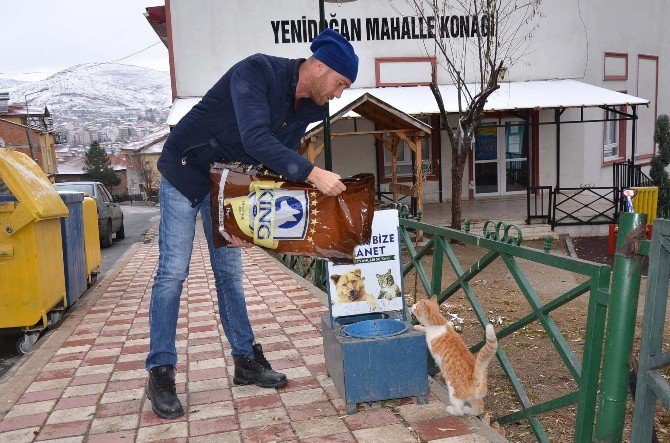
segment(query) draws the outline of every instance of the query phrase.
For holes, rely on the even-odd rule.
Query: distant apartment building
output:
[[[29,107],[9,104],[10,95],[6,92],[0,92],[0,136],[4,141],[5,147],[13,148],[28,155],[36,161],[47,175],[51,177],[57,172],[57,166],[55,150],[56,145],[51,116],[47,108]]]

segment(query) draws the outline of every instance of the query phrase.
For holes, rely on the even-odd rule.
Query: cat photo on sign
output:
[[[376,274],[380,290],[379,294],[377,298],[380,299],[391,300],[402,295],[400,289],[396,283],[394,278],[392,274],[392,270],[390,268],[386,273],[382,274]]]

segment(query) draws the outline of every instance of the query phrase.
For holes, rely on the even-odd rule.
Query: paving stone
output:
[[[70,397],[81,396],[94,395],[103,393],[105,389],[106,385],[105,383],[99,383],[95,384],[90,384],[73,386],[67,387],[62,396],[65,398]]]
[[[239,441],[239,436],[238,432],[231,433],[227,431],[239,429],[239,425],[235,416],[231,415],[231,416],[200,420],[190,416],[189,419],[189,423],[190,437],[194,437],[214,434],[227,433],[229,437],[236,436],[237,440],[232,441]],[[225,440],[216,440],[219,441],[227,441]]]
[[[290,392],[280,393],[282,400],[286,406],[293,406],[314,403],[319,403],[328,401],[328,400],[322,388],[315,389],[301,390]]]
[[[214,391],[194,392],[190,392],[188,398],[189,404],[194,405],[205,404],[222,401],[232,400],[232,392],[228,389],[219,389]]]
[[[86,443],[112,443],[128,441],[134,441],[136,432],[134,429],[130,431],[125,431],[103,434],[94,434],[89,436]]]
[[[12,418],[16,417],[50,412],[53,408],[56,403],[56,399],[52,400],[47,400],[38,402],[28,403],[18,405],[14,405],[10,411],[3,418]]]
[[[82,366],[76,371],[75,376],[80,376],[105,373],[103,374],[111,374],[114,369],[114,364],[104,364],[100,365]]]
[[[88,428],[88,421],[82,421],[80,422],[55,424],[44,426],[36,437],[34,441],[53,441],[53,439],[63,439],[67,437],[78,437],[77,439],[59,440],[57,441],[83,441],[83,437]]]
[[[243,429],[241,433],[243,441],[247,442],[264,442],[287,441],[295,441],[295,434],[291,426],[285,423],[286,424],[280,424],[269,426],[256,427],[256,428]]]
[[[450,416],[442,417],[419,421],[412,424],[413,429],[417,432],[422,439],[429,441],[445,438],[466,435],[472,432],[470,428],[460,419]]]
[[[233,386],[231,390],[234,398],[236,399],[254,396],[259,396],[272,394],[277,392],[276,389],[270,388],[263,388],[253,385],[247,385],[245,386]]]
[[[401,424],[396,424],[357,430],[353,431],[353,433],[359,443],[386,443],[390,442],[397,443],[415,443],[416,439],[411,434],[406,427]]]
[[[238,414],[238,418],[242,429],[253,428],[267,426],[271,426],[288,421],[288,416],[284,408],[273,408],[271,409],[266,409]]]
[[[238,413],[254,411],[262,409],[268,409],[280,407],[284,407],[279,395],[273,394],[272,395],[256,396],[238,399],[235,402],[236,409]]]
[[[231,431],[229,432],[224,432],[220,433],[218,432],[211,434],[198,437],[190,437],[189,440],[192,443],[237,443],[242,442],[240,432],[238,431]]]
[[[142,427],[138,430],[136,443],[140,443],[165,440],[181,438],[188,438],[188,424],[184,422],[182,423],[171,423],[147,427]]]
[[[438,401],[432,401],[425,405],[421,405],[414,403],[396,407],[398,411],[405,420],[410,423],[414,423],[420,421],[435,418],[445,417],[449,415],[446,411],[446,406],[442,403]]]
[[[101,404],[123,401],[133,400],[141,398],[144,396],[144,388],[139,388],[137,389],[133,389],[121,391],[113,392],[108,392],[104,393],[101,400]]]
[[[319,417],[301,421],[293,422],[292,425],[298,437],[302,439],[348,432],[348,430],[344,422],[338,417],[332,416],[330,417]]]
[[[86,406],[88,407],[83,407],[71,409],[66,409],[53,411],[49,416],[46,423],[49,424],[84,421],[89,421],[95,414],[96,406]]]
[[[97,404],[100,394],[92,394],[92,395],[78,396],[73,397],[61,398],[56,405],[54,409],[64,409],[75,408],[94,405]]]
[[[0,441],[7,442],[29,442],[33,440],[38,433],[40,428],[39,426],[5,432],[0,432]]]
[[[235,411],[232,401],[228,401],[224,402],[212,403],[204,405],[194,405],[189,408],[189,420],[202,420],[219,417],[234,415]]]
[[[207,380],[192,382],[188,383],[189,391],[192,392],[209,391],[214,390],[223,389],[228,387],[228,378],[219,378],[217,379]]]
[[[139,418],[139,414],[134,414],[130,415],[121,415],[103,418],[95,418],[91,424],[90,433],[93,434],[108,433],[134,429],[138,426]]]
[[[54,389],[66,387],[70,382],[69,377],[64,379],[60,379],[50,380],[38,382],[33,382],[28,388],[26,392],[44,391]]]
[[[354,414],[348,415],[343,419],[345,421],[351,430],[355,430],[369,428],[373,424],[376,426],[380,426],[396,424],[400,423],[399,419],[390,411],[384,407],[376,410],[360,411]]]

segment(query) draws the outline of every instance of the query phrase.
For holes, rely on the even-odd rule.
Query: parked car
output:
[[[114,202],[112,196],[102,183],[90,181],[84,181],[80,182],[66,182],[53,184],[57,191],[67,191],[82,192],[93,198],[96,202],[98,211],[98,217],[100,241],[102,247],[108,247],[112,245],[112,235],[115,235],[117,240],[125,238],[123,217],[123,213],[118,204]]]

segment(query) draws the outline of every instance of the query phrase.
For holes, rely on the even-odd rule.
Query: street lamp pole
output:
[[[332,171],[332,153],[331,149],[330,126],[330,119],[329,102],[326,102],[326,116],[324,122],[324,166],[327,171]],[[324,0],[319,0],[319,32],[324,31],[327,27],[327,23],[325,17],[325,13]]]
[[[332,171],[332,157],[331,144],[330,129],[331,131],[329,105],[327,101],[326,106],[326,117],[324,121],[324,166],[327,171]],[[319,32],[323,31],[328,27],[325,15],[325,11],[324,2],[333,3],[340,3],[356,1],[357,0],[319,0]]]
[[[34,147],[32,142],[30,125],[29,124],[29,116],[28,101],[27,96],[37,94],[47,90],[49,88],[45,88],[40,90],[27,93],[24,96],[26,111],[26,133],[30,150],[32,160],[37,161],[35,156]]]

